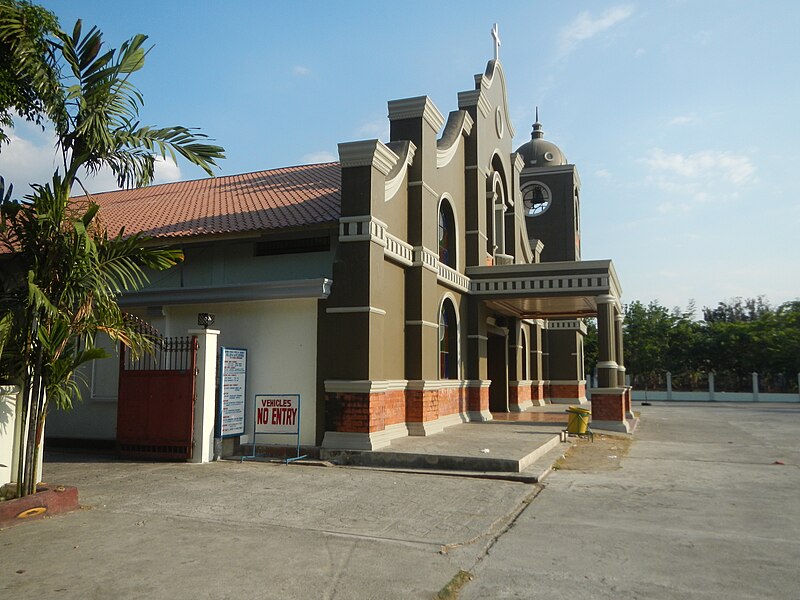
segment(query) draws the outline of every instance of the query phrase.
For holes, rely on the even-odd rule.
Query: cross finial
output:
[[[499,24],[495,23],[491,31],[492,36],[494,41],[494,59],[495,61],[499,60],[499,48],[501,43],[499,35],[498,25]]]

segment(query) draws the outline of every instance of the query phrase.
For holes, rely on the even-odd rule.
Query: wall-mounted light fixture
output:
[[[206,329],[215,323],[215,315],[211,313],[198,313],[197,318],[197,324],[205,329]]]

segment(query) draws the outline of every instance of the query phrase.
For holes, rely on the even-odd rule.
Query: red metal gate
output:
[[[192,458],[197,342],[197,337],[156,338],[154,353],[134,358],[123,344],[120,356],[120,363],[117,426],[117,446],[121,455],[131,457],[186,459]]]

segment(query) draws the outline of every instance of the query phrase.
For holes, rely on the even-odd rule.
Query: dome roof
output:
[[[566,157],[559,147],[552,143],[543,139],[544,135],[541,124],[538,119],[538,107],[536,113],[536,121],[533,125],[533,130],[531,136],[532,139],[518,148],[517,151],[524,159],[525,167],[548,167],[566,165],[567,161]]]

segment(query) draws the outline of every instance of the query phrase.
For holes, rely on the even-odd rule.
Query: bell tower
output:
[[[580,180],[575,165],[569,164],[564,154],[558,146],[544,139],[543,125],[539,122],[537,106],[536,118],[530,140],[516,151],[522,156],[525,165],[520,175],[520,184],[524,205],[525,220],[529,239],[541,241],[543,246],[540,262],[567,261],[577,261],[581,260],[580,241]]]
[[[576,262],[581,260],[580,218],[580,179],[575,165],[569,164],[562,150],[552,142],[545,140],[537,108],[530,141],[522,145],[516,152],[524,159],[524,166],[520,174],[520,187],[522,195],[527,233],[532,247],[542,244],[539,262]],[[545,394],[551,403],[585,402],[585,383],[583,338],[586,333],[586,327],[582,319],[546,320],[542,337],[543,344],[542,377],[545,382]]]

